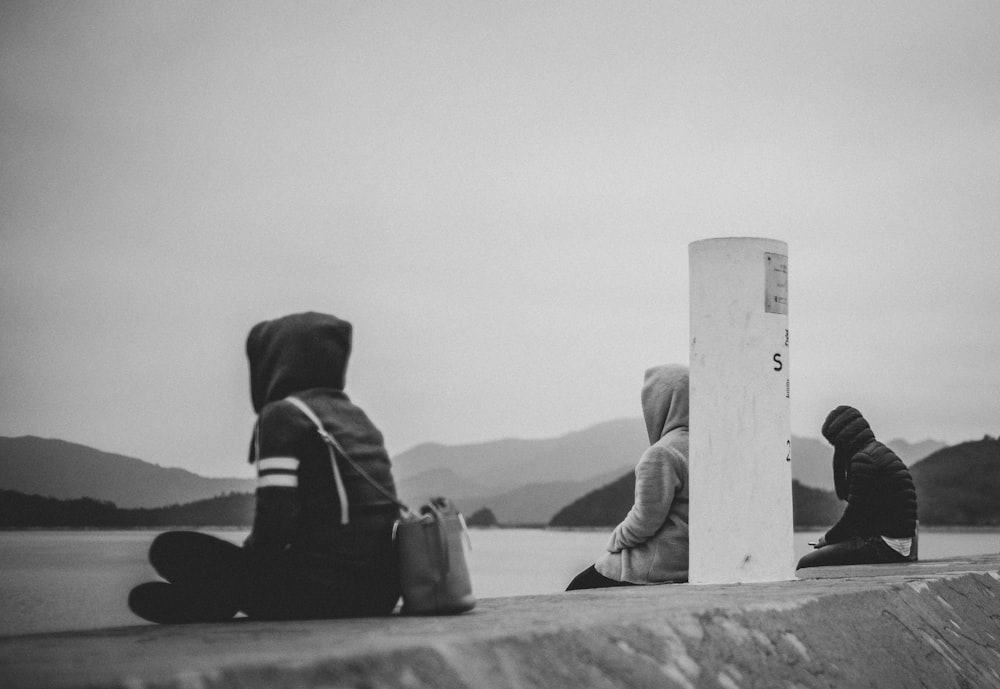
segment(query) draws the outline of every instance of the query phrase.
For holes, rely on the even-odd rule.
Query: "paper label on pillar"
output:
[[[765,313],[788,314],[788,263],[786,255],[769,252],[765,252]]]

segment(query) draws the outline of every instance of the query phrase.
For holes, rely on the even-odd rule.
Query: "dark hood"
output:
[[[250,368],[251,394],[254,411],[259,412],[267,404],[303,390],[322,387],[344,389],[346,368],[351,349],[352,327],[350,323],[327,314],[308,312],[283,317],[259,323],[252,328],[247,339],[246,348]]]
[[[675,429],[688,427],[689,411],[689,384],[687,367],[680,365],[663,365],[647,369],[641,395],[644,419],[650,444],[654,444],[667,433]]]
[[[833,469],[836,493],[840,499],[847,499],[849,483],[850,459],[859,449],[876,438],[869,424],[858,410],[849,406],[841,405],[829,413],[822,427],[822,435],[834,446]]]

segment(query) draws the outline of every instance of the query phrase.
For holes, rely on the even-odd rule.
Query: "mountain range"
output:
[[[941,448],[909,467],[917,492],[919,521],[924,525],[1000,526],[1000,440],[987,436],[980,440]],[[635,478],[627,473],[615,481],[573,501],[557,513],[549,523],[553,526],[615,526],[625,517],[633,502]],[[792,493],[795,526],[831,526],[839,518],[845,506],[832,491],[807,486],[793,478]]]
[[[584,495],[630,475],[639,456],[648,446],[644,422],[638,417],[605,422],[556,438],[537,440],[506,440],[464,445],[423,444],[393,458],[393,469],[401,496],[411,502],[419,503],[436,494],[449,495],[466,513],[487,506],[502,524],[547,524],[561,507]],[[806,437],[792,436],[792,477],[804,486],[832,492],[832,447],[825,441]],[[928,440],[913,444],[897,438],[887,443],[908,465],[945,446],[943,442]]]
[[[255,488],[253,479],[223,478],[209,478],[178,468],[171,468],[61,440],[24,436],[14,438],[0,437],[0,488],[61,499],[89,498],[112,502],[123,508],[150,508],[195,501],[231,492],[252,492]]]
[[[918,507],[921,523],[936,524],[1000,525],[1000,440],[987,436],[980,440],[962,443],[939,450],[912,466],[911,471],[918,492]]]
[[[547,524],[564,505],[630,474],[636,460],[648,444],[643,421],[636,417],[603,422],[553,439],[507,439],[463,445],[422,444],[393,457],[393,471],[401,499],[416,506],[436,495],[449,496],[466,514],[488,507],[500,523],[510,525]],[[170,468],[64,441],[25,436],[16,438],[0,438],[0,489],[66,500],[84,498],[112,502],[120,508],[156,508],[201,500],[225,494],[253,492],[253,479],[203,477],[182,469]],[[823,441],[795,436],[792,440],[792,473],[801,484],[831,490],[830,447]],[[934,441],[912,444],[899,440],[888,443],[908,464],[944,444]]]
[[[644,427],[640,419],[620,419],[599,424],[555,438],[533,440],[505,439],[490,442],[460,445],[421,444],[393,458],[393,471],[401,499],[411,504],[419,504],[436,495],[446,495],[467,513],[487,506],[502,524],[546,524],[561,506],[617,477],[630,469],[646,444]]]

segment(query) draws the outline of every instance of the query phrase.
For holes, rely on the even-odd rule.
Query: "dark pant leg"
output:
[[[577,575],[570,583],[565,591],[588,589],[627,586],[633,586],[634,584],[627,582],[618,581],[604,576],[597,571],[595,566],[592,565]]]
[[[149,558],[154,568],[166,581],[146,583],[136,587],[130,592],[128,603],[131,610],[142,618],[159,623],[215,622],[231,619],[241,606],[249,584],[249,571],[248,560],[243,550],[235,545],[208,535],[196,532],[167,532],[156,537],[150,547]]]
[[[150,546],[149,559],[155,570],[168,582],[191,588],[225,592],[231,595],[244,589],[250,573],[250,563],[245,551],[241,547],[204,533],[188,531],[176,531],[159,534]]]
[[[845,541],[824,546],[802,557],[797,565],[797,569],[824,566],[838,566],[864,564],[883,564],[905,562],[909,559],[897,553],[878,536],[871,536],[865,537],[855,536]]]

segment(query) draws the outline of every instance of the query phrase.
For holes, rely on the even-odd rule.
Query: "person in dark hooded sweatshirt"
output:
[[[849,406],[839,406],[828,415],[822,428],[822,435],[834,446],[833,469],[837,497],[848,502],[841,518],[816,544],[816,550],[802,557],[796,568],[837,565],[876,564],[913,561],[917,559],[916,544],[917,502],[915,487],[909,470],[894,452],[877,440],[869,424],[858,410]]]
[[[398,513],[390,464],[381,433],[344,392],[346,364],[351,351],[352,327],[348,322],[321,313],[301,313],[254,325],[247,340],[253,406],[258,415],[250,455],[258,473],[253,528],[242,548],[206,534],[184,531],[162,533],[154,539],[149,552],[150,563],[166,581],[140,584],[129,595],[129,607],[142,618],[159,623],[210,622],[230,619],[239,611],[258,619],[293,619],[383,615],[392,612],[400,595],[392,532]],[[338,455],[335,466],[315,424],[289,397],[303,401],[356,464],[382,488],[381,492]]]
[[[664,365],[647,369],[641,396],[643,413],[650,446],[641,456],[635,470],[636,481],[634,503],[621,523],[615,528],[607,545],[607,551],[595,563],[574,578],[566,590],[682,582],[688,579],[688,526],[689,504],[688,456],[689,383],[687,366]]]

